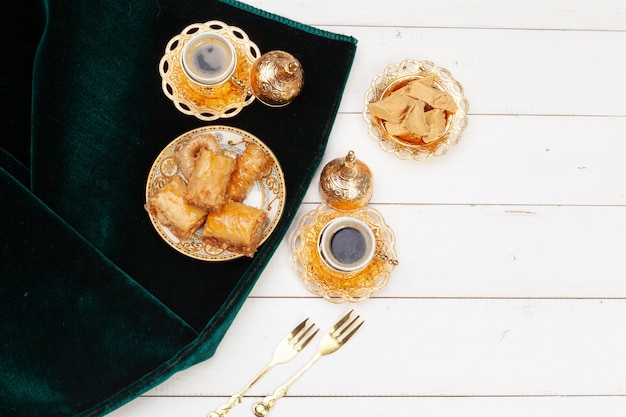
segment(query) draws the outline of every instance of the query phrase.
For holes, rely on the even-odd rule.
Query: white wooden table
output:
[[[359,40],[356,58],[323,164],[352,150],[374,171],[376,183],[372,204],[395,231],[399,263],[386,287],[365,303],[335,305],[307,292],[292,266],[290,238],[303,215],[321,203],[315,180],[296,219],[213,358],[179,374],[111,414],[115,417],[203,417],[237,391],[268,361],[277,342],[300,320],[309,315],[324,329],[352,307],[367,320],[363,328],[342,350],[319,361],[271,411],[270,416],[327,417],[363,416],[620,417],[626,415],[626,7],[624,0],[499,1],[495,0],[427,2],[419,0],[248,0],[248,4],[316,27],[353,36]],[[460,143],[444,156],[424,162],[403,161],[383,151],[369,136],[362,118],[363,98],[372,77],[389,65],[408,58],[432,61],[449,70],[463,85],[470,104],[469,126]],[[292,362],[275,369],[256,385],[230,416],[251,416],[253,404],[285,380],[315,353],[311,346]]]

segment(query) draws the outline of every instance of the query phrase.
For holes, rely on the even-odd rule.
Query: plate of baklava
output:
[[[259,247],[271,234],[281,217],[285,202],[285,186],[284,175],[276,157],[268,146],[255,136],[243,130],[227,126],[206,126],[182,134],[167,145],[156,158],[148,175],[145,208],[158,234],[173,248],[187,256],[206,261],[226,261],[244,256],[253,257]]]

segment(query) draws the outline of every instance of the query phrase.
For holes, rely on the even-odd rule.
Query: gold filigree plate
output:
[[[241,154],[245,148],[247,142],[251,142],[262,148],[271,158],[273,162],[270,168],[255,185],[244,203],[265,210],[270,220],[263,235],[262,242],[266,240],[275,228],[279,221],[284,209],[286,193],[284,175],[277,159],[273,153],[261,140],[249,133],[236,128],[225,126],[206,126],[185,133],[174,140],[165,147],[157,157],[152,166],[148,176],[145,197],[147,201],[154,192],[167,184],[172,177],[179,176],[186,180],[176,161],[175,152],[187,142],[206,132],[212,133],[217,139],[222,148],[236,153]],[[161,224],[156,217],[149,213],[150,219],[158,234],[172,247],[183,254],[193,258],[208,261],[223,261],[237,258],[243,255],[211,246],[201,240],[201,229],[189,240],[180,240],[166,227]]]
[[[398,263],[395,250],[395,236],[392,230],[385,222],[381,214],[369,206],[348,213],[335,210],[322,203],[318,208],[308,213],[304,216],[292,238],[293,262],[295,270],[302,279],[306,288],[311,292],[333,303],[352,302],[359,302],[364,301],[387,284],[391,272]],[[335,218],[347,215],[352,216],[365,222],[373,231],[376,241],[376,248],[373,260],[363,269],[355,273],[343,273],[330,268],[321,260],[317,246],[319,235],[326,224]]]
[[[468,122],[467,115],[469,104],[464,95],[463,88],[460,83],[453,78],[449,71],[436,65],[429,61],[405,60],[398,64],[389,65],[384,71],[373,78],[370,89],[365,93],[365,107],[362,113],[371,136],[378,141],[382,149],[395,155],[401,159],[414,159],[420,161],[426,160],[433,156],[440,156],[445,154],[450,148],[459,142]],[[381,100],[401,85],[415,79],[422,78],[430,74],[435,74],[435,87],[449,94],[458,106],[457,111],[448,117],[444,135],[439,139],[427,144],[412,144],[402,140],[388,133],[381,120],[370,114],[367,104]]]
[[[193,24],[185,28],[181,33],[170,40],[165,49],[165,53],[159,64],[159,71],[162,78],[162,89],[166,96],[171,99],[178,110],[185,114],[194,116],[205,121],[211,121],[235,116],[246,106],[252,103],[255,98],[250,88],[250,71],[255,60],[261,56],[259,48],[249,39],[247,34],[239,28],[215,20],[200,24]],[[203,86],[190,80],[182,69],[181,54],[185,44],[190,38],[199,33],[217,33],[227,38],[233,44],[237,57],[237,64],[232,77],[222,84],[215,86]]]

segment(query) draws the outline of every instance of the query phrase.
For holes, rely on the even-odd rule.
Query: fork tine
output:
[[[318,333],[319,332],[319,328],[318,328],[303,342],[298,346],[298,350],[301,350],[305,348]]]
[[[343,345],[344,344],[355,334],[364,323],[363,319],[354,329],[344,336],[343,335],[343,334],[339,335],[340,339],[339,338],[339,343]],[[351,327],[354,323],[359,317],[358,315],[346,328],[346,330]]]
[[[292,344],[295,345],[299,343],[315,326],[315,324],[314,323],[309,326],[309,327],[298,333],[296,338],[292,341]]]
[[[345,333],[348,329],[352,327],[352,326],[360,317],[360,315],[355,316],[350,322],[341,328],[338,333],[337,336],[340,336]]]
[[[309,318],[306,318],[298,325],[291,331],[288,337],[288,340],[291,340],[305,327],[307,322],[308,322]]]
[[[338,329],[342,327],[343,324],[347,321],[354,310],[351,310],[336,323],[335,324],[329,332],[329,333],[333,333],[337,331]]]

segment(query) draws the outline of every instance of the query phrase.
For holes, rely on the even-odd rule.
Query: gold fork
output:
[[[207,417],[226,417],[232,408],[241,402],[243,397],[248,390],[271,369],[275,366],[289,361],[295,357],[300,351],[306,347],[319,331],[319,328],[312,332],[315,327],[314,323],[307,327],[308,317],[294,328],[275,348],[272,359],[243,389],[236,394],[232,395],[227,403],[220,406],[214,411],[209,413]]]
[[[353,311],[352,309],[334,325],[323,337],[319,343],[317,352],[310,361],[297,372],[284,384],[275,389],[273,394],[267,396],[261,401],[256,404],[253,409],[254,414],[258,417],[265,417],[274,405],[277,400],[286,395],[289,388],[295,382],[321,357],[332,353],[336,351],[348,341],[358,330],[364,322],[362,319],[358,324],[354,325],[360,317],[358,315],[347,324],[345,324],[349,319]]]

